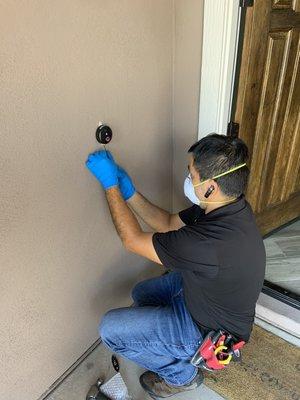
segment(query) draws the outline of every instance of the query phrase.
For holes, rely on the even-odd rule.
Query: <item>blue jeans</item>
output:
[[[195,378],[198,369],[192,365],[190,361],[203,339],[200,332],[185,305],[182,283],[182,277],[180,272],[172,272],[162,276],[146,280],[137,284],[132,291],[132,297],[134,301],[134,307],[128,307],[113,309],[107,312],[103,317],[99,326],[99,332],[103,342],[114,352],[149,370],[157,373],[168,383],[175,386],[179,386],[187,384]]]

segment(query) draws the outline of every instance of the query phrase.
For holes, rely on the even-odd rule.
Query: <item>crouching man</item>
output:
[[[251,208],[244,196],[249,173],[246,163],[248,156],[248,149],[242,140],[212,133],[195,143],[189,150],[188,175],[184,183],[184,193],[194,205],[176,214],[172,214],[152,204],[137,191],[125,170],[118,166],[109,152],[99,151],[89,156],[86,165],[91,172],[101,183],[105,192],[114,225],[126,249],[149,259],[169,269],[170,273],[138,283],[132,291],[134,306],[110,310],[103,317],[99,329],[103,342],[115,352],[147,369],[140,377],[140,383],[151,396],[164,398],[197,388],[204,380],[200,371],[189,362],[208,331],[222,329],[241,340],[248,342],[254,320],[255,307],[264,279],[266,258],[264,245]],[[154,233],[143,232],[132,209],[152,228]]]

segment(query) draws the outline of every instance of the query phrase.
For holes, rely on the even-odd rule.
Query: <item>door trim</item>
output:
[[[227,134],[227,126],[230,119],[235,76],[237,53],[239,38],[239,33],[241,10],[239,4],[239,0],[205,0],[204,5],[203,38],[200,92],[198,136],[199,139],[211,132]]]

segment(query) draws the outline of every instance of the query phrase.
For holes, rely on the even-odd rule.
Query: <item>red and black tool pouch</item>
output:
[[[241,340],[238,340],[228,333],[221,330],[217,331],[213,331],[209,332],[196,352],[191,361],[194,366],[205,369],[210,371],[221,370],[225,368],[229,365],[231,361],[240,361],[241,357],[241,349],[245,344],[245,342]]]

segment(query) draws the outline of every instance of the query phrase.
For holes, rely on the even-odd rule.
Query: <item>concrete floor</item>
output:
[[[99,377],[106,381],[108,380],[116,373],[111,364],[111,357],[113,353],[102,344],[100,344],[60,385],[55,391],[46,397],[47,400],[84,400],[91,385],[95,383]],[[125,382],[132,400],[151,400],[139,383],[139,377],[145,370],[141,368],[133,363],[118,356],[118,360],[120,365],[120,372]],[[204,385],[200,386],[202,387],[188,393],[175,396],[171,399],[186,400],[220,400],[225,399]]]

